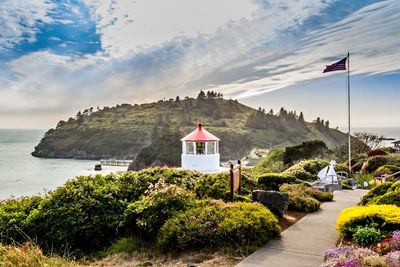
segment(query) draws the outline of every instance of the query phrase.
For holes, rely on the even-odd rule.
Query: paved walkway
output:
[[[237,267],[269,266],[278,267],[301,267],[305,266],[316,267],[323,261],[324,251],[334,246],[339,237],[336,231],[335,226],[338,215],[343,209],[354,206],[358,203],[363,195],[367,193],[367,190],[350,190],[334,191],[334,201],[324,203],[317,212],[309,214],[280,234],[282,238],[271,241],[265,246],[256,251],[237,265]]]

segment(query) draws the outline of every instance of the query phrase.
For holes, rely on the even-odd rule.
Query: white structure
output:
[[[322,169],[318,174],[318,176],[321,180],[321,182],[327,184],[332,183],[336,183],[338,182],[338,178],[334,169],[336,162],[333,160],[332,160],[329,165]]]
[[[182,143],[182,154],[181,158],[182,162],[182,168],[191,170],[195,170],[203,172],[217,172],[220,168],[220,164],[219,143],[220,139],[216,137],[207,131],[202,128],[202,123],[199,121],[197,129],[185,137],[181,139]]]

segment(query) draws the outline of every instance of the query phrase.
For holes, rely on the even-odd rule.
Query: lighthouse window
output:
[[[196,142],[196,154],[205,154],[205,142]]]
[[[186,142],[186,154],[194,154],[194,146],[192,142]]]
[[[206,143],[207,145],[207,154],[214,154],[214,144],[216,143],[212,142],[208,142]]]

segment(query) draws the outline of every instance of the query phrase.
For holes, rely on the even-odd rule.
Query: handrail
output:
[[[400,171],[397,172],[390,175],[385,174],[380,176],[381,177],[375,177],[374,179],[378,178],[379,179],[387,179],[391,177],[393,177],[397,175],[400,175]],[[396,181],[400,180],[400,176],[399,178],[395,179],[395,181]]]

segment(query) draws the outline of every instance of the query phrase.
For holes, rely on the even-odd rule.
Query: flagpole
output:
[[[350,114],[351,111],[350,106],[350,65],[350,55],[348,51],[347,60],[348,65],[347,78],[347,85],[348,111],[348,152],[349,170],[349,175],[351,172],[351,133]]]

